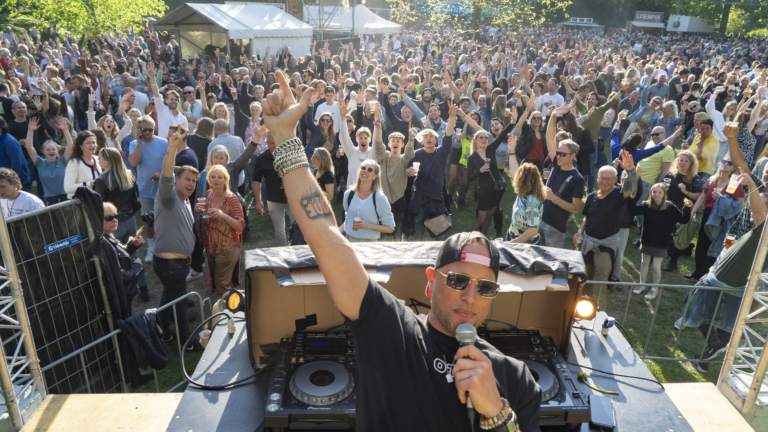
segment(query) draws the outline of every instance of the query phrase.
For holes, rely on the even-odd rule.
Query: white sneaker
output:
[[[154,252],[152,249],[148,249],[147,253],[145,257],[144,262],[147,264],[149,264],[153,262],[153,258]]]
[[[681,330],[681,328],[685,328],[684,324],[683,323],[683,317],[680,317],[674,324],[674,328],[678,330]]]
[[[633,289],[633,294],[637,294],[638,295],[642,293],[646,290],[646,287],[637,287]]]
[[[646,300],[652,300],[656,298],[658,296],[659,292],[659,288],[653,287],[650,291],[645,297]]]
[[[204,272],[195,272],[194,270],[190,269],[190,271],[186,279],[187,281],[191,281],[205,277],[204,276]]]

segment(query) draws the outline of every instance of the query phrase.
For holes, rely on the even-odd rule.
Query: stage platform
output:
[[[588,373],[590,382],[606,390],[619,391],[621,395],[613,396],[617,423],[616,432],[723,432],[749,432],[754,431],[713,385],[708,383],[666,384],[667,391],[650,382],[625,378],[616,379],[571,365],[570,369],[573,374],[583,371]],[[254,382],[232,390],[213,392],[188,387],[171,420],[167,431],[177,432],[225,430],[229,432],[238,431],[256,432],[262,426],[267,376],[262,376]],[[615,327],[605,338],[596,331],[573,328],[568,362],[620,374],[652,378],[651,373]],[[214,331],[201,361],[192,376],[196,380],[209,384],[220,384],[242,378],[253,373],[248,357],[248,350],[243,321],[237,323],[235,335],[231,337],[226,334],[226,323],[222,320]],[[563,427],[546,427],[541,432],[572,431]],[[582,423],[581,432],[597,432],[601,430]],[[580,390],[587,395],[598,393],[580,383]],[[591,323],[583,323],[585,327],[591,327]]]
[[[27,424],[22,428],[22,432],[93,432],[116,431],[157,432],[166,430],[182,398],[182,393],[136,393],[132,394],[88,394],[66,395],[50,395],[46,398]]]

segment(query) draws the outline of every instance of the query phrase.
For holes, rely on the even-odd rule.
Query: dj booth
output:
[[[234,334],[228,334],[226,319],[218,322],[192,378],[205,385],[218,385],[248,377],[261,367],[267,367],[251,383],[224,391],[203,390],[188,386],[169,427],[169,431],[225,430],[229,431],[286,430],[347,430],[355,428],[354,341],[332,300],[309,247],[303,246],[254,250],[246,253],[246,308],[236,316]],[[594,321],[581,321],[573,328],[580,284],[586,276],[579,252],[497,242],[501,255],[500,283],[503,291],[494,299],[489,319],[477,332],[499,350],[526,363],[542,389],[541,427],[543,431],[602,430],[590,425],[590,396],[600,394],[577,380],[578,372],[587,372],[591,383],[605,390],[620,392],[612,397],[617,431],[694,431],[658,384],[631,378],[617,378],[581,367],[587,367],[616,374],[653,379],[652,375],[615,326],[606,337],[599,333],[605,315],[600,312]],[[370,243],[352,244],[372,279],[420,313],[427,313],[430,302],[425,293],[426,280],[425,268],[433,264],[440,242],[414,243]]]

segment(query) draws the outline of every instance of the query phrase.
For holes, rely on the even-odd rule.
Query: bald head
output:
[[[125,85],[135,90],[137,83],[135,78],[133,77],[128,77],[125,81]]]
[[[214,129],[217,135],[224,133],[227,133],[229,129],[229,125],[227,121],[224,119],[217,119],[214,123]]]
[[[654,144],[658,144],[665,140],[666,136],[666,132],[664,128],[660,126],[657,126],[652,129],[651,134],[651,138]]]

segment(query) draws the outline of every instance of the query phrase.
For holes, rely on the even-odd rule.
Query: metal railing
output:
[[[88,350],[116,339],[118,335],[123,332],[119,329],[116,329],[108,334],[69,354],[42,368],[42,372],[48,371],[56,366],[76,357],[80,359],[81,364],[85,365],[84,353]],[[178,319],[176,305],[182,301],[187,301],[191,297],[196,296],[200,309],[201,320],[205,320],[204,304],[208,302],[209,310],[213,308],[209,297],[203,298],[199,293],[192,291],[156,309],[156,313],[172,307],[174,316],[174,324],[178,329]],[[182,372],[182,377],[181,381],[165,392],[171,392],[182,385],[186,382]],[[160,392],[156,369],[151,369],[154,377],[156,391]],[[181,352],[182,348],[180,339],[177,337],[176,342],[179,353],[179,359],[181,359]],[[87,368],[83,367],[80,372],[82,372],[87,382],[89,382]],[[122,378],[125,383],[124,371],[121,367]],[[89,385],[87,388],[88,393],[93,393]]]
[[[699,352],[703,354],[708,348],[707,341],[711,332],[718,330],[714,327],[714,318],[721,311],[723,296],[733,294],[741,296],[744,292],[744,288],[736,288],[667,284],[655,284],[650,282],[640,283],[636,282],[592,281],[586,281],[585,284],[603,285],[602,289],[598,289],[597,302],[599,306],[606,285],[620,286],[626,289],[627,298],[622,315],[613,317],[624,327],[638,330],[633,326],[629,326],[627,322],[630,311],[630,305],[633,297],[632,288],[638,287],[651,288],[660,288],[657,297],[651,301],[653,305],[648,312],[651,316],[651,320],[642,350],[638,350],[638,355],[641,359],[659,361],[695,362],[704,363],[722,363],[722,360],[703,360],[696,358],[681,357],[677,355],[679,345],[682,339],[683,332],[686,328],[683,323],[676,332],[674,344],[671,349],[671,356],[649,355],[649,345],[652,341],[651,337],[657,324],[656,319],[662,306],[665,290],[686,292],[687,300],[682,308],[683,322],[691,304],[691,296],[694,290],[719,291],[717,303],[712,315],[707,334]],[[691,336],[696,339],[700,333],[696,331],[696,336]],[[610,311],[610,314],[615,314],[615,311]]]

